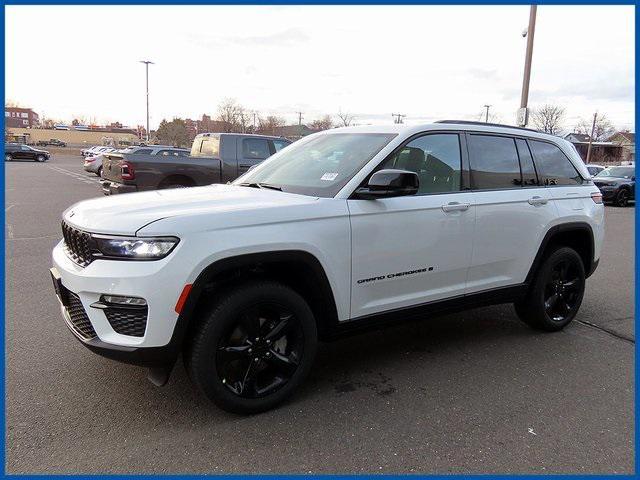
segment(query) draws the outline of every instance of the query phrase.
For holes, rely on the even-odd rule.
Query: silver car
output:
[[[84,170],[96,174],[97,176],[101,176],[102,168],[103,154],[111,152],[121,151],[110,147],[109,147],[96,154],[87,156],[84,160]]]

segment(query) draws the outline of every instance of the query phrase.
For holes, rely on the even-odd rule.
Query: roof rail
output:
[[[478,121],[460,120],[438,120],[433,123],[448,124],[476,125],[483,126],[488,126],[515,129],[529,131],[539,133],[544,133],[537,130],[528,128],[509,125],[504,124],[490,123]]]

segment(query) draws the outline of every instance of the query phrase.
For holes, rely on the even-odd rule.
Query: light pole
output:
[[[154,64],[154,62],[145,60],[139,62],[145,64],[146,72],[146,142],[149,143],[149,73],[148,75],[149,69],[149,64]]]
[[[489,108],[492,106],[487,104],[483,106],[486,110],[485,119],[485,123],[488,123],[489,113]]]
[[[523,127],[527,125],[528,121],[528,100],[532,58],[535,29],[537,5],[531,5],[528,28],[526,32],[527,42],[524,73],[520,109],[518,113],[518,123]]]

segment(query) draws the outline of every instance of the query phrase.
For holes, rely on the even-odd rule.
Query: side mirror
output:
[[[372,199],[414,195],[418,192],[419,184],[419,179],[417,173],[408,171],[393,169],[385,169],[374,173],[370,178],[367,187],[359,188],[356,192],[357,198],[364,199]]]

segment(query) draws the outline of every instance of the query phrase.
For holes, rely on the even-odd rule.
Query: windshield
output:
[[[290,145],[267,160],[256,169],[248,172],[233,183],[239,185],[260,187],[262,183],[268,187],[277,187],[283,191],[321,197],[332,197],[368,162],[397,135],[393,134],[360,133],[330,133],[304,139]]]
[[[611,177],[626,178],[630,178],[635,175],[635,169],[632,167],[608,167],[596,175],[598,177]]]

